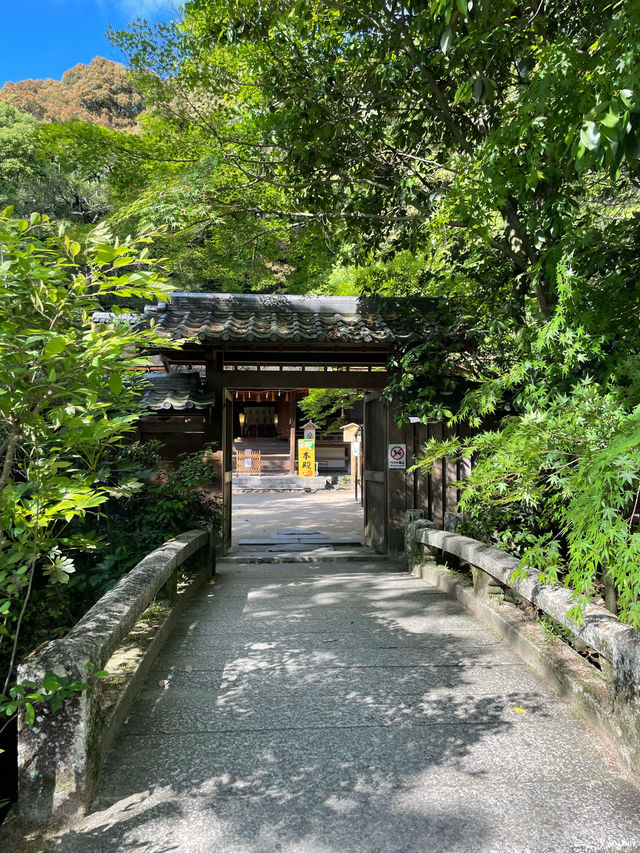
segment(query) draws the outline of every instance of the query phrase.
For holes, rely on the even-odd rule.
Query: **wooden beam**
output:
[[[289,472],[292,476],[296,474],[295,467],[296,448],[295,446],[296,436],[296,426],[295,417],[296,411],[294,405],[293,410],[293,416],[289,431]]]
[[[385,366],[390,358],[388,349],[371,351],[356,349],[347,349],[335,348],[330,351],[319,351],[291,348],[275,348],[268,350],[250,350],[246,348],[235,350],[224,350],[224,363],[267,364],[280,364],[284,363],[295,364],[318,365],[332,364],[339,365],[345,364]],[[212,349],[204,345],[199,345],[175,350],[161,350],[161,357],[169,363],[182,364],[188,363],[197,364],[205,364],[206,354]]]
[[[304,370],[296,371],[277,370],[263,371],[241,370],[224,370],[222,374],[224,387],[234,390],[293,390],[299,388],[326,388],[366,390],[382,390],[387,386],[392,375],[386,371],[328,371],[320,370],[308,371]]]

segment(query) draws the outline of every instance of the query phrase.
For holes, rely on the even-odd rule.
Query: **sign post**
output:
[[[402,443],[390,443],[388,446],[388,469],[406,469],[406,444]]]
[[[298,442],[298,465],[299,469],[298,473],[300,477],[311,477],[315,476],[315,439],[300,439]]]

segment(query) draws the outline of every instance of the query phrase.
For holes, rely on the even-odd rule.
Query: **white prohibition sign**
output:
[[[397,468],[406,469],[406,444],[395,443],[395,444],[388,444],[388,468]]]

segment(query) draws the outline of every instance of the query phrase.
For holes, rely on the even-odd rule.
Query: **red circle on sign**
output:
[[[404,456],[405,452],[403,447],[399,446],[395,446],[391,448],[390,453],[391,457],[396,461],[401,460]]]

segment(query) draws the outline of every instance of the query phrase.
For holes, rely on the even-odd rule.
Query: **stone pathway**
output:
[[[363,508],[354,499],[353,491],[335,489],[313,493],[260,493],[233,495],[232,507],[233,539],[234,546],[242,539],[271,537],[280,530],[298,528],[299,520],[304,519],[305,528],[316,529],[329,534],[332,538],[362,541],[363,533]]]
[[[342,538],[333,538],[319,530],[310,528],[284,528],[269,535],[256,538],[240,538],[229,551],[225,559],[225,563],[274,563],[336,561],[386,561],[386,557],[373,553],[369,548],[362,546],[362,537],[346,539]]]
[[[299,550],[311,550],[321,547],[348,545],[362,545],[362,537],[349,539],[333,538],[319,530],[311,528],[287,528],[275,531],[271,536],[265,537],[239,539],[238,546],[264,546],[269,550],[275,550],[282,549],[284,545],[289,548],[294,547]]]
[[[83,822],[57,840],[59,853],[197,853],[436,853],[440,851],[553,852],[628,851],[640,848],[640,791],[540,679],[454,600],[385,562],[251,565],[221,563],[216,580],[193,602],[177,632],[164,649],[106,764],[96,808]]]

